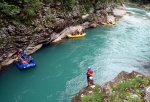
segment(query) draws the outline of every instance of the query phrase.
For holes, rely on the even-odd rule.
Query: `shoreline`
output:
[[[91,99],[92,101],[92,98],[91,98],[94,93],[95,95],[94,90],[96,89],[95,87],[97,87],[99,92],[99,93],[103,93],[104,97],[103,95],[101,99],[99,100],[101,101],[105,101],[109,102],[111,99],[112,98],[108,95],[110,95],[114,93],[116,94],[121,94],[121,91],[120,93],[114,92],[118,90],[113,91],[113,87],[112,86],[116,87],[117,85],[121,83],[125,83],[125,81],[133,81],[135,80],[130,78],[132,77],[144,79],[145,78],[150,78],[150,74],[142,74],[139,72],[133,70],[131,73],[123,71],[120,72],[116,77],[111,80],[106,82],[101,85],[96,85],[93,87],[91,86],[86,86],[79,91],[71,100],[71,102],[81,102],[82,99],[83,101],[85,96],[85,100]],[[150,98],[148,96],[147,98],[146,92],[149,87],[148,88],[149,84],[149,82],[147,87],[144,87],[144,84],[141,82],[138,83],[138,84],[140,88],[144,88],[144,90],[142,90],[141,95],[141,100],[146,100]],[[127,4],[142,8],[146,10],[150,10],[150,7],[145,6],[147,5],[142,5],[131,3],[124,3]],[[130,95],[132,96],[127,96],[132,98],[134,96],[138,96],[137,93],[133,93],[131,92],[133,91],[129,92],[133,94]],[[125,100],[121,100],[123,101],[127,101],[129,99],[123,99]],[[130,88],[131,87],[132,89],[132,86],[128,87]],[[116,97],[117,99],[119,95]],[[137,97],[135,97],[136,100]],[[98,100],[100,99],[95,99]],[[135,88],[134,90],[136,90]],[[95,98],[94,96],[93,98]],[[137,89],[138,91],[138,88]],[[134,98],[133,99],[134,101]]]
[[[67,35],[68,34],[72,32],[75,32],[75,30],[79,29],[80,31],[88,28],[94,28],[101,25],[100,22],[102,20],[102,16],[101,19],[93,22],[88,22],[88,21],[83,23],[79,25],[74,26],[70,26],[65,28],[59,33],[55,33],[51,35],[52,39],[51,38],[49,42],[51,43],[47,44],[48,45],[58,43],[62,42],[61,41],[66,39]],[[124,10],[122,6],[118,6],[115,8],[113,8],[118,10],[118,14],[114,14],[114,13],[115,12],[111,12],[113,13],[112,15],[108,15],[104,18],[107,19],[109,22],[109,20],[116,21],[114,22],[118,21],[118,18],[116,17],[121,17],[126,13],[125,8]],[[11,53],[10,51],[9,56],[11,56],[5,59],[5,56],[7,55],[2,55],[4,56],[4,60],[0,59],[0,71],[1,71],[7,66],[13,63],[15,59],[14,56],[14,54],[17,52]],[[30,44],[24,49],[27,51],[27,55],[33,54],[34,53],[41,48],[42,48],[42,46],[46,44],[42,43],[41,44],[33,45],[35,44]],[[84,18],[85,20],[87,16],[88,18],[87,14],[82,16],[86,17]]]
[[[67,34],[73,32],[77,29],[83,30],[89,28],[94,28],[101,25],[100,22],[101,21],[97,21],[95,22],[85,22],[79,25],[74,26],[70,26],[65,28],[59,33],[55,34],[57,33],[52,34],[52,41],[48,41],[51,42],[47,45],[58,43],[62,42],[61,41],[61,40],[65,40],[67,36]],[[123,15],[127,13],[127,11],[124,7],[123,5],[121,6],[118,5],[117,7],[113,9],[112,14],[113,12],[113,15],[109,15],[108,18],[106,17],[107,19],[111,19],[115,20],[115,22],[119,20]],[[6,59],[4,58],[6,60],[2,60],[0,57],[0,71],[1,71],[6,67],[14,62],[14,57],[13,59],[14,53],[9,53],[9,55],[10,57]],[[27,55],[33,54],[34,53],[41,48],[43,48],[41,47],[45,44],[43,43],[35,45],[30,44],[26,47]],[[150,7],[148,7],[145,5],[141,5],[133,3],[125,2],[123,4],[127,4],[143,8],[143,9],[150,10]],[[117,14],[115,14],[115,10],[116,8],[118,13],[119,11],[119,15]],[[86,15],[84,15],[85,19],[87,18],[85,16],[89,17]],[[6,56],[4,55],[3,55],[4,57]]]
[[[89,28],[94,28],[101,25],[100,22],[101,21],[87,22],[89,21],[85,22],[79,25],[74,26],[70,26],[63,29],[60,33],[55,33],[51,35],[52,39],[49,41],[47,41],[51,43],[47,44],[48,45],[54,44],[56,43],[60,43],[61,41],[66,39],[68,33],[74,32],[77,29],[83,30]],[[127,4],[143,8],[143,9],[150,10],[150,7],[148,7],[145,5],[141,5],[133,3],[125,2],[121,5],[123,6],[118,5],[116,8],[114,8],[112,12],[113,14],[108,16],[108,18],[106,17],[108,19],[113,19],[113,21],[117,22],[121,17],[127,13],[127,11],[124,7],[123,4]],[[13,58],[15,52],[13,53],[10,52],[9,55],[10,57],[3,60],[0,57],[0,71],[1,71],[6,67],[14,62],[15,58]],[[33,45],[35,44],[30,44],[26,47],[27,55],[33,54],[34,53],[41,48],[42,48],[42,46],[46,44],[42,43],[41,44]],[[88,18],[87,14],[82,16],[86,17],[84,18],[85,20],[87,16]],[[118,9],[117,10],[117,11],[114,10]],[[6,56],[4,55],[3,55],[4,57]],[[115,13],[116,12],[118,13]]]
[[[106,82],[101,85],[97,85],[87,86],[81,89],[71,100],[71,102],[81,102],[84,98],[88,100],[89,97],[89,100],[93,100],[91,99],[94,98],[96,100],[98,100],[104,102],[111,102],[109,101],[113,98],[111,96],[112,94],[117,96],[118,97],[114,97],[113,100],[120,99],[119,96],[121,97],[122,96],[124,95],[125,98],[119,101],[122,102],[128,102],[130,96],[132,99],[132,94],[133,96],[135,95],[140,97],[140,99],[147,100],[145,99],[148,98],[145,93],[150,81],[146,84],[142,84],[146,82],[142,81],[145,79],[143,78],[150,78],[150,75],[145,75],[135,71],[133,71],[130,73],[125,71],[121,71],[116,77],[111,80]],[[103,95],[100,97],[96,97],[97,95]],[[140,81],[135,81],[138,77],[138,80],[142,80]],[[122,93],[123,89],[124,90],[123,95]],[[92,97],[95,94],[96,94],[95,97],[93,97]],[[96,89],[98,90],[95,92],[94,91]],[[139,98],[136,97],[135,99],[137,98],[139,101]],[[120,84],[125,84],[121,86]],[[117,90],[114,90],[115,87]],[[136,92],[137,89],[139,92]],[[141,94],[137,94],[140,92]],[[129,84],[132,83],[135,83],[133,84]],[[135,85],[136,82],[137,85]],[[129,89],[132,88],[132,90]],[[121,90],[122,88],[122,91],[119,90]],[[121,93],[122,95],[120,96]],[[128,84],[126,84],[127,82]],[[117,86],[118,88],[116,88]],[[90,98],[91,96],[92,98]],[[130,80],[130,83],[129,82]],[[137,86],[139,87],[136,87]],[[128,89],[130,90],[127,90]],[[140,89],[142,90],[139,90]],[[100,93],[97,93],[98,92]],[[134,98],[133,99],[134,101]]]

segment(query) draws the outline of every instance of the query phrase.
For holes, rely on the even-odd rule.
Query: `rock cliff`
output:
[[[72,102],[85,102],[82,100],[86,100],[88,102],[90,99],[90,102],[96,102],[92,100],[97,100],[99,102],[116,102],[116,99],[119,102],[134,102],[132,101],[139,102],[148,102],[148,100],[150,100],[149,92],[150,93],[149,89],[150,85],[150,75],[144,75],[139,73],[135,71],[133,71],[130,73],[123,71],[122,71],[112,80],[101,85],[102,86],[96,85],[98,93],[95,92],[95,86],[89,86],[85,87],[82,89],[80,91],[71,101]],[[98,95],[102,97],[98,97],[95,95]]]
[[[42,8],[38,13],[37,11],[37,16],[31,23],[31,25],[27,25],[17,22],[13,20],[12,21],[8,20],[0,20],[0,21],[3,26],[0,30],[0,70],[3,67],[13,63],[14,59],[14,56],[18,49],[25,49],[27,50],[27,54],[31,54],[42,47],[44,45],[45,45],[60,41],[61,39],[66,38],[66,34],[73,32],[77,29],[84,29],[90,27],[95,27],[99,25],[101,20],[104,19],[115,21],[115,16],[118,16],[120,13],[116,10],[120,9],[116,3],[112,2],[108,3],[102,3],[97,5],[96,8],[89,8],[86,12],[84,6],[79,3],[75,6],[73,7],[71,11],[68,12],[61,9],[60,3],[56,3],[55,5],[45,4],[44,4]]]

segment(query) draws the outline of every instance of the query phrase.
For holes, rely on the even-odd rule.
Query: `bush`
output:
[[[41,1],[37,0],[14,0],[8,1],[10,0],[5,0],[5,3],[4,0],[2,1],[0,1],[0,19],[6,19],[20,21],[23,23],[29,22],[28,23],[36,16],[36,12],[40,11],[38,10],[41,9],[43,3]]]

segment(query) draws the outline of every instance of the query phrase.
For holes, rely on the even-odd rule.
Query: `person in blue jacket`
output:
[[[33,61],[33,59],[30,55],[29,57],[29,63],[32,63]]]

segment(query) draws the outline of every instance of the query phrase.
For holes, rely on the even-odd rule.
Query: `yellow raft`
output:
[[[72,35],[70,34],[66,35],[70,38],[77,38],[82,37],[86,35],[86,33],[81,33],[83,34],[78,34]]]
[[[112,23],[106,22],[101,22],[102,25],[115,25],[115,22],[110,22]]]

